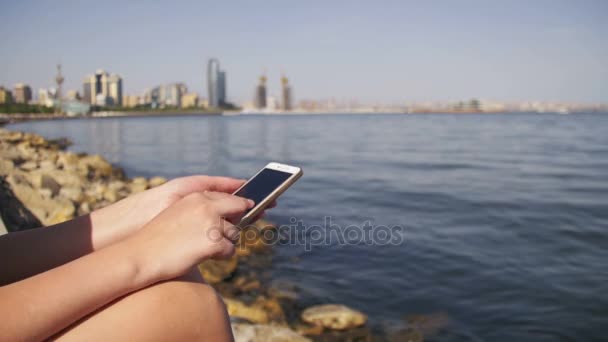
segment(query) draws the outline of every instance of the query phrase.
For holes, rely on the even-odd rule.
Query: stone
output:
[[[323,326],[325,328],[336,330],[343,330],[353,328],[364,325],[367,320],[367,316],[361,312],[340,304],[325,304],[323,305],[319,305],[308,308],[302,312],[301,319],[305,322],[310,324]]]
[[[63,153],[59,153],[57,160],[57,165],[66,170],[75,170],[78,168],[79,162],[79,158],[75,153],[69,152],[61,152]]]
[[[83,201],[84,199],[84,195],[82,189],[79,187],[70,186],[68,187],[62,187],[59,192],[59,195],[67,198],[73,201],[74,202],[79,203]]]
[[[34,161],[28,161],[18,166],[25,171],[30,171],[34,170],[38,168],[38,164]]]
[[[268,315],[263,308],[256,306],[249,306],[241,301],[234,299],[224,298],[224,302],[226,306],[228,313],[231,317],[236,317],[244,319],[250,322],[257,323],[268,323],[269,319]]]
[[[103,198],[109,202],[113,203],[119,200],[119,198],[117,190],[113,189],[108,187],[104,192],[103,190]]]
[[[91,177],[95,179],[108,177],[112,175],[113,169],[112,165],[99,155],[85,155],[79,159],[78,168],[81,174],[87,176]]]
[[[159,186],[167,182],[167,180],[166,178],[157,176],[158,177],[152,177],[148,182],[149,187],[151,188]]]
[[[70,200],[58,198],[54,200],[55,205],[53,209],[49,213],[47,218],[44,223],[47,225],[51,225],[56,224],[70,220],[74,218],[75,212],[75,206]]]
[[[44,189],[48,189],[51,191],[52,197],[56,195],[60,192],[61,186],[54,178],[47,174],[42,174],[40,178],[40,187]]]
[[[311,340],[300,335],[287,327],[257,324],[254,325],[241,323],[232,323],[232,329],[235,342],[310,342]]]
[[[0,175],[6,175],[11,174],[14,170],[14,163],[12,160],[8,159],[0,159]]]
[[[268,317],[269,321],[270,321],[282,324],[286,324],[286,316],[284,311],[280,304],[276,298],[267,298],[260,296],[255,301],[252,306],[260,308],[265,311]]]
[[[47,160],[49,159],[40,161],[39,165],[39,169],[45,171],[51,171],[56,169],[56,163],[51,160]]]
[[[148,187],[148,183],[146,179],[143,177],[136,177],[131,180],[131,182],[128,186],[130,190],[131,193],[137,193],[145,191]]]
[[[204,279],[209,283],[212,284],[218,283],[228,278],[233,274],[236,269],[238,265],[238,257],[239,256],[235,255],[229,259],[225,260],[221,260],[209,259],[199,264],[198,267],[199,271]]]

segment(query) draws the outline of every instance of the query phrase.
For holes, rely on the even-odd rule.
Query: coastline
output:
[[[132,194],[164,184],[167,180],[162,177],[127,177],[119,166],[112,165],[101,156],[65,151],[71,143],[65,139],[48,140],[36,134],[19,132],[0,127],[0,216],[9,233],[56,224],[93,211],[113,203]],[[361,312],[339,304],[317,305],[303,309],[299,301],[298,287],[294,284],[275,284],[264,272],[271,264],[273,251],[271,246],[264,238],[263,231],[275,228],[270,222],[259,221],[250,229],[255,234],[244,234],[238,245],[236,254],[230,260],[206,260],[198,266],[202,276],[222,295],[227,306],[237,341],[278,339],[282,341],[335,340],[351,340],[372,341],[372,335],[367,323],[367,316]]]

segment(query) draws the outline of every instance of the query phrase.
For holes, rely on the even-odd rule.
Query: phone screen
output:
[[[253,200],[256,205],[262,201],[289,178],[293,174],[289,173],[265,168],[246,184],[243,188],[238,191],[235,195]]]

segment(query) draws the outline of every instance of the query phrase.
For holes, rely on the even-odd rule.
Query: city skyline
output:
[[[322,98],[355,99],[362,102],[398,104],[407,102],[456,101],[476,97],[506,102],[521,101],[552,101],[592,103],[606,102],[608,88],[608,47],[605,42],[608,26],[601,16],[608,10],[608,5],[601,1],[566,2],[562,1],[513,2],[493,4],[477,1],[466,1],[455,7],[435,2],[423,4],[387,2],[316,3],[317,7],[271,2],[260,4],[222,4],[177,2],[168,16],[165,3],[150,2],[143,4],[121,3],[121,11],[113,11],[111,2],[91,4],[23,1],[4,5],[0,20],[0,30],[11,48],[0,51],[0,84],[11,88],[18,83],[27,83],[34,89],[53,87],[54,64],[62,63],[65,77],[64,90],[81,89],[82,76],[100,68],[115,72],[124,78],[124,95],[140,94],[155,84],[185,82],[193,92],[206,95],[205,69],[208,58],[217,57],[228,72],[228,101],[243,103],[252,100],[259,75],[264,72],[270,81],[267,94],[281,98],[280,76],[285,73],[296,86],[299,99]],[[96,29],[111,18],[112,26],[103,30]],[[162,29],[165,22],[174,23],[170,29]]]

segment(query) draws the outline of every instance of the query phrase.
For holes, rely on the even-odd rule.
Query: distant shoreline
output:
[[[532,111],[528,112],[517,111],[513,112],[507,111],[492,112],[472,111],[427,111],[405,112],[374,112],[352,111],[308,111],[270,112],[262,111],[258,112],[224,111],[215,111],[211,112],[203,111],[178,111],[176,112],[164,111],[153,112],[149,111],[138,112],[134,111],[114,111],[94,112],[88,115],[70,115],[50,113],[0,113],[0,126],[7,124],[27,121],[42,120],[94,119],[99,118],[146,117],[187,116],[213,116],[224,115],[228,116],[267,115],[337,115],[341,114],[346,115],[390,114],[397,115],[489,115],[512,114],[536,114],[541,115],[546,114],[553,115],[566,114],[607,113],[600,111],[578,112],[563,113],[557,112],[536,112]]]

